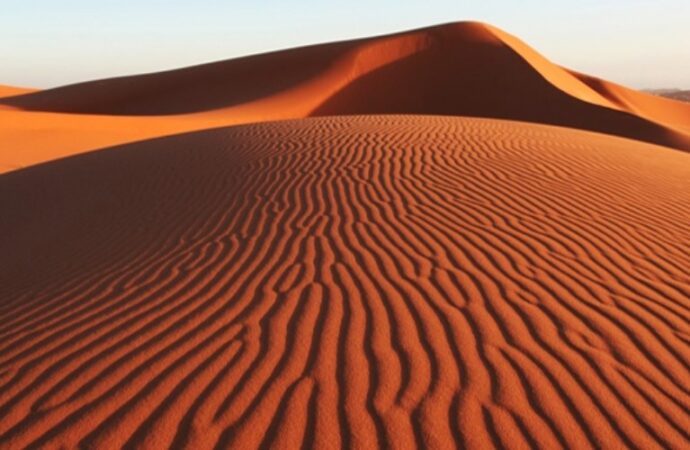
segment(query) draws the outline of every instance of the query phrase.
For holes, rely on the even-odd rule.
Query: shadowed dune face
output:
[[[623,109],[650,120],[662,123],[669,127],[676,128],[685,132],[690,132],[690,104],[651,94],[634,90],[591,76],[574,72],[570,72],[610,101]]]
[[[0,426],[0,447],[178,448],[345,447],[445,448],[502,446],[514,448],[684,448],[690,443],[690,392],[688,388],[690,268],[690,155],[628,140],[559,128],[492,120],[421,116],[354,116],[249,125],[153,140],[53,162],[0,176]]]
[[[344,53],[346,45],[334,44],[253,56],[165,72],[93,81],[42,91],[28,95],[5,99],[2,103],[27,110],[92,114],[121,115],[168,115],[198,112],[230,107],[272,96],[320,75],[340,56]]]
[[[498,40],[474,42],[461,35],[440,40],[433,46],[359,77],[329,98],[310,114],[314,116],[354,114],[387,114],[391,113],[434,114],[510,119],[563,126],[612,134],[690,151],[690,136],[653,121],[654,113],[648,118],[638,116],[630,112],[587,102],[551,83],[518,53]],[[690,127],[690,114],[685,114],[683,123]],[[456,42],[465,42],[467,46],[459,47]]]

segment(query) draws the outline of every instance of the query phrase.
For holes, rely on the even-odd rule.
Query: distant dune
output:
[[[205,449],[304,448],[557,449],[690,448],[690,148],[690,104],[660,98],[556,66],[513,37],[486,24],[458,23],[368,39],[306,47],[155,74],[103,80],[36,92],[0,87],[0,197],[0,449]]]
[[[15,87],[11,86],[0,85],[0,98],[5,97],[12,97],[25,94],[31,93],[37,91],[33,89]]]
[[[638,91],[607,81],[591,76],[575,72],[570,72],[580,79],[606,98],[613,104],[624,110],[643,118],[662,124],[669,128],[686,134],[690,133],[690,105],[677,101],[671,97],[662,97],[648,93]]]
[[[150,121],[141,127],[132,127],[131,138],[122,138],[123,128],[100,118],[98,127],[115,128],[112,145],[154,136],[137,130],[151,130],[152,116],[173,116],[186,119],[177,127],[180,132],[233,124],[328,115],[357,114],[437,114],[488,117],[551,124],[623,136],[690,151],[690,104],[659,100],[656,96],[631,91],[604,81],[572,73],[551,63],[518,39],[489,25],[471,22],[444,25],[386,36],[288,50],[159,73],[95,81],[8,98],[0,99],[0,105],[38,112],[65,112],[86,115],[146,116]],[[69,142],[75,152],[93,148],[91,142],[82,149]],[[23,140],[23,146],[33,145]]]
[[[358,116],[259,124],[201,132],[108,149],[0,176],[0,294],[2,298],[0,389],[0,431],[5,448],[256,448],[260,446],[333,448],[494,446],[516,448],[684,448],[690,441],[688,370],[690,268],[690,155],[633,141],[565,129],[496,120],[417,116]]]
[[[675,100],[686,102],[690,102],[690,90],[673,90],[665,92],[661,92],[656,95],[658,95]]]

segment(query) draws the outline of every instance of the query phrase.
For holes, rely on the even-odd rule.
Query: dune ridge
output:
[[[331,117],[246,125],[162,138],[80,155],[0,176],[0,425],[0,445],[9,448],[371,448],[388,446],[398,448],[684,448],[690,444],[690,393],[687,384],[690,360],[690,203],[690,155],[667,148],[589,132],[499,120],[408,115]]]
[[[656,102],[635,93],[635,101],[622,100],[631,96],[621,86],[612,94],[612,84],[593,83],[593,79],[573,73],[550,62],[517,38],[490,25],[474,22],[460,22],[383,36],[287,50],[158,73],[94,81],[2,99],[0,105],[14,110],[105,116],[139,116],[151,121],[157,116],[176,117],[181,132],[234,124],[343,114],[421,114],[488,117],[557,125],[616,135],[690,151],[690,111],[680,102]],[[154,136],[133,132],[130,139],[110,141],[111,145]]]
[[[5,97],[13,97],[30,93],[36,92],[36,90],[34,89],[17,87],[4,85],[0,85],[0,98]]]
[[[690,131],[690,104],[683,102],[635,90],[592,76],[575,72],[570,72],[615,104],[622,108],[642,117],[662,123],[667,126],[686,133]]]

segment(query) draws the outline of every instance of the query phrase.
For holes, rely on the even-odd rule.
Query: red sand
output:
[[[498,30],[474,23],[255,57],[159,75],[150,96],[142,97],[139,82],[150,76],[100,82],[15,97],[0,113],[1,161],[9,169],[32,166],[0,175],[0,448],[457,448],[688,448],[690,440],[690,238],[690,154],[642,140],[686,150],[688,123],[680,106],[554,66]],[[256,91],[238,89],[224,97],[178,90],[178,77],[186,82],[228,65],[237,78],[277,65],[323,74],[287,89],[272,78],[257,79]],[[504,52],[525,91],[462,72],[454,61],[443,62],[449,46],[485,65]],[[356,112],[369,108],[375,113],[414,112],[426,115],[355,115],[248,124],[145,140],[150,137],[262,119]],[[314,67],[286,64],[306,52],[314,58]],[[430,113],[463,114],[470,111],[493,118],[441,117]],[[462,83],[474,82],[504,90],[475,92]],[[129,144],[59,159],[123,141]],[[531,124],[524,121],[554,122],[569,128]],[[582,128],[627,136],[623,138],[571,128]],[[347,72],[350,81],[332,90]]]

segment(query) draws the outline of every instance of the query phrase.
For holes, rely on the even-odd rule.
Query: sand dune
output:
[[[14,87],[12,86],[0,85],[0,98],[5,97],[11,97],[30,93],[35,92],[35,90],[27,88]]]
[[[243,448],[690,448],[690,234],[690,154],[678,150],[690,150],[690,105],[645,94],[555,65],[515,37],[488,25],[471,22],[438,26],[386,36],[294,49],[159,73],[103,80],[41,91],[0,86],[0,173],[0,265],[0,448]]]
[[[223,126],[234,122],[218,118],[152,117],[111,116],[17,111],[0,108],[0,174],[45,162],[114,145],[135,142],[143,139],[176,134],[187,131]]]
[[[690,154],[596,133],[498,120],[423,116],[353,116],[257,124],[185,134],[94,152],[2,175],[0,181],[0,448],[259,448],[375,448],[456,448],[687,448],[690,444],[690,393],[687,383],[690,360]]]
[[[518,39],[489,25],[472,22],[461,22],[385,36],[288,50],[159,73],[95,81],[1,99],[0,104],[31,111],[128,116],[173,116],[181,118],[179,132],[243,123],[343,114],[438,114],[498,118],[558,125],[632,138],[684,150],[690,150],[690,116],[687,105],[656,102],[641,94],[632,101],[627,101],[628,91],[618,87],[614,94],[592,81],[553,64]],[[131,139],[110,141],[113,145],[144,137],[135,133]]]
[[[669,98],[662,97],[630,89],[620,85],[588,75],[572,72],[576,76],[620,108],[647,119],[657,122],[686,133],[690,132],[690,104]]]

